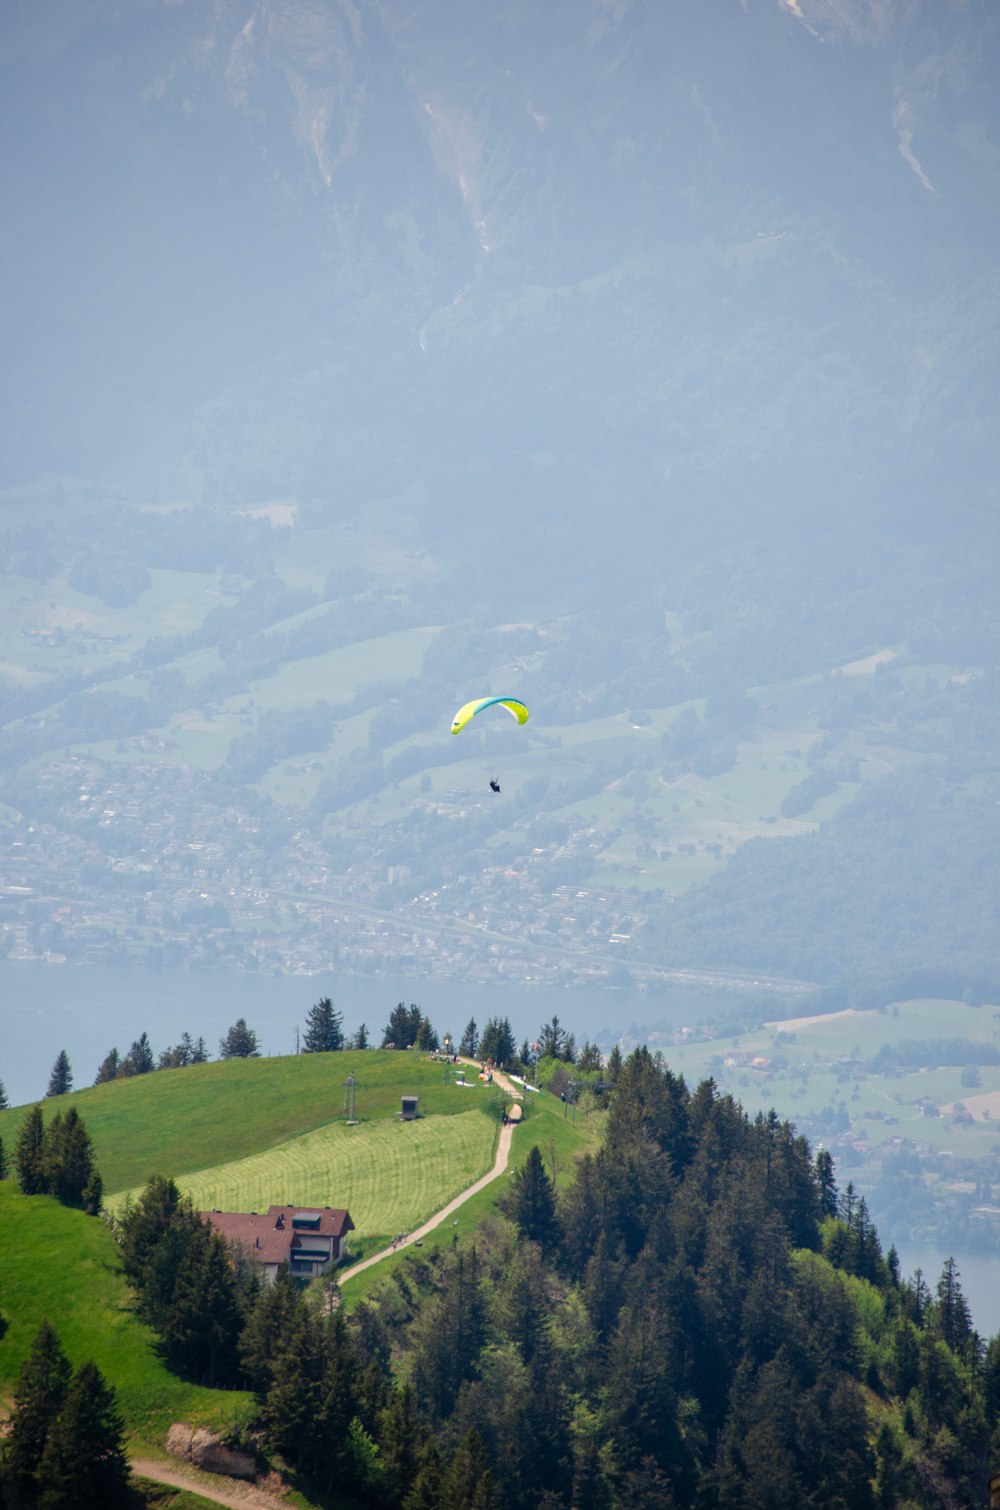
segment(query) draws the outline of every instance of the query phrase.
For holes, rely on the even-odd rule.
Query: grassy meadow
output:
[[[0,1307],[6,1326],[0,1345],[0,1399],[8,1396],[44,1318],[53,1324],[74,1367],[91,1357],[115,1387],[132,1441],[151,1440],[162,1436],[173,1421],[183,1420],[221,1430],[253,1414],[253,1400],[247,1393],[216,1391],[193,1385],[170,1373],[158,1355],[155,1333],[135,1316],[118,1262],[115,1241],[105,1223],[59,1205],[50,1197],[24,1197],[11,1181],[0,1181],[0,1231],[3,1235],[0,1259]]]
[[[75,1104],[88,1129],[107,1193],[122,1192],[143,1184],[155,1172],[177,1178],[272,1151],[275,1146],[345,1119],[345,1080],[352,1073],[356,1080],[356,1111],[363,1128],[395,1118],[403,1094],[418,1094],[422,1115],[433,1117],[466,1113],[497,1095],[495,1088],[460,1088],[444,1081],[443,1066],[417,1054],[376,1050],[254,1059],[232,1059],[109,1082],[42,1104],[46,1114]],[[12,1150],[25,1108],[0,1112],[0,1139]]]
[[[448,1117],[430,1116],[405,1124],[392,1118],[351,1127],[339,1122],[282,1143],[265,1152],[179,1178],[179,1188],[202,1210],[261,1211],[273,1204],[347,1207],[356,1228],[348,1240],[353,1251],[373,1250],[399,1230],[409,1231],[491,1168],[498,1124],[477,1108]],[[108,1205],[120,1209],[125,1196],[110,1197]],[[134,1200],[140,1190],[128,1192]]]

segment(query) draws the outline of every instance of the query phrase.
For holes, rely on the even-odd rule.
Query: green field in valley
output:
[[[961,1083],[968,1064],[939,1065],[930,1046],[942,1040],[960,1039],[1000,1049],[1000,1011],[991,1006],[975,1007],[955,1001],[915,1000],[896,1003],[881,1011],[846,1010],[821,1016],[766,1024],[759,1029],[709,1041],[674,1043],[670,1035],[654,1035],[651,1045],[662,1049],[672,1067],[693,1085],[711,1074],[722,1091],[734,1094],[751,1114],[774,1106],[780,1115],[808,1128],[824,1108],[844,1106],[849,1116],[854,1137],[860,1133],[870,1146],[901,1136],[970,1158],[982,1157],[1000,1147],[1000,1064],[977,1064],[979,1085]],[[891,1050],[915,1041],[927,1044],[926,1063],[871,1065],[884,1044]],[[960,1116],[963,1106],[971,1121]]]

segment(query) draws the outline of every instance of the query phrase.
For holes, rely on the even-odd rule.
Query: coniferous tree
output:
[[[369,1036],[366,1023],[362,1022],[354,1033],[351,1043],[351,1047],[356,1050],[367,1050],[369,1046]]]
[[[190,1064],[199,1064],[207,1062],[209,1057],[204,1038],[200,1035],[194,1044],[191,1057]]]
[[[343,1047],[342,1014],[336,1010],[330,997],[322,997],[316,1002],[307,1015],[303,1046],[303,1051],[307,1053],[340,1051]]]
[[[154,1251],[169,1229],[180,1204],[180,1194],[173,1180],[158,1175],[150,1178],[136,1203],[121,1221],[119,1236],[123,1267],[127,1278],[139,1291],[143,1290]]]
[[[442,1477],[438,1503],[441,1510],[498,1510],[501,1502],[496,1490],[490,1459],[478,1432],[472,1428],[458,1445]]]
[[[378,1418],[378,1439],[381,1457],[381,1479],[378,1495],[380,1503],[389,1506],[402,1505],[417,1476],[420,1460],[420,1451],[423,1434],[418,1420],[412,1391],[407,1384],[392,1391],[387,1404]]]
[[[603,1066],[603,1060],[598,1044],[585,1041],[575,1059],[576,1068],[582,1072],[593,1072],[600,1071]]]
[[[815,1159],[815,1171],[819,1197],[821,1216],[836,1216],[838,1211],[838,1197],[834,1171],[834,1161],[828,1149],[819,1149]]]
[[[260,1057],[260,1050],[255,1032],[248,1027],[244,1018],[240,1018],[233,1024],[220,1042],[219,1059]]]
[[[274,1283],[263,1287],[257,1296],[240,1336],[238,1345],[243,1371],[250,1386],[262,1400],[266,1398],[274,1382],[274,1363],[296,1322],[302,1302],[288,1270],[285,1266],[280,1270]]]
[[[42,1155],[42,1164],[48,1192],[65,1204],[81,1206],[84,1202],[84,1193],[94,1176],[94,1167],[92,1143],[75,1107],[70,1107],[66,1114],[57,1114],[45,1134]]]
[[[72,1369],[54,1329],[48,1321],[44,1321],[39,1329],[29,1354],[21,1368],[14,1394],[14,1411],[6,1448],[7,1475],[17,1499],[28,1505],[36,1504],[39,1486],[37,1477],[49,1433],[64,1403],[69,1387]]]
[[[422,1015],[414,1041],[414,1048],[421,1052],[436,1053],[440,1046],[438,1034],[427,1017]]]
[[[8,1164],[6,1152],[1,1138],[0,1141],[0,1180],[8,1178]]]
[[[116,1403],[114,1391],[106,1382],[96,1365],[90,1360],[81,1365],[68,1390],[59,1413],[49,1430],[37,1475],[40,1488],[37,1504],[40,1510],[78,1510],[82,1506],[107,1507],[112,1510],[129,1505],[129,1467],[124,1445],[124,1423]]]
[[[406,1049],[413,1046],[423,1018],[420,1007],[412,1003],[408,1007],[400,1001],[393,1010],[383,1032],[382,1048]]]
[[[40,1105],[36,1104],[29,1112],[21,1126],[15,1148],[15,1164],[18,1182],[23,1193],[29,1195],[44,1193],[46,1189],[46,1180],[43,1162],[44,1124]]]
[[[935,1308],[935,1320],[938,1333],[952,1351],[962,1356],[966,1355],[972,1344],[974,1336],[970,1308],[960,1285],[957,1264],[952,1256],[946,1260],[937,1288],[937,1304]]]
[[[128,1053],[119,1065],[118,1077],[127,1078],[152,1072],[155,1067],[155,1060],[147,1034],[144,1030],[138,1039],[133,1042]]]
[[[0,1110],[7,1109],[9,1104],[5,1088],[2,1081],[0,1081]]]
[[[101,1212],[103,1200],[103,1180],[95,1167],[83,1191],[82,1202],[84,1211],[89,1215],[97,1216]]]
[[[238,1376],[237,1347],[242,1321],[236,1275],[224,1241],[201,1220],[187,1227],[187,1241],[176,1270],[172,1293],[164,1311],[161,1326],[168,1357],[185,1374],[213,1388],[234,1384]]]
[[[467,1023],[462,1036],[459,1047],[459,1054],[464,1057],[474,1058],[476,1056],[479,1042],[479,1035],[477,1025],[474,1018]]]
[[[505,1199],[505,1205],[521,1236],[537,1242],[544,1247],[550,1248],[557,1243],[558,1237],[554,1196],[551,1182],[546,1171],[538,1145],[532,1147],[523,1166],[514,1173],[511,1191]]]
[[[496,1017],[488,1020],[480,1039],[478,1057],[483,1060],[492,1060],[494,1064],[501,1066],[513,1063],[516,1053],[517,1047],[509,1019]]]
[[[65,1094],[72,1088],[72,1073],[69,1059],[65,1050],[60,1050],[52,1069],[46,1095],[51,1098]]]
[[[188,1032],[184,1032],[181,1038],[177,1044],[161,1052],[157,1064],[157,1068],[162,1069],[184,1067],[194,1062],[194,1056],[195,1046]]]
[[[121,1060],[117,1048],[113,1047],[102,1061],[98,1069],[94,1084],[99,1085],[112,1081],[118,1077],[121,1069]]]
[[[566,1034],[559,1020],[558,1016],[554,1015],[551,1020],[540,1029],[538,1037],[540,1057],[560,1059],[565,1058]]]

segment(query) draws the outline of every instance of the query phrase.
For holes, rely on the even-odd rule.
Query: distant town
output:
[[[411,867],[392,864],[388,838],[373,847],[367,858],[335,873],[322,843],[301,826],[301,814],[283,814],[283,832],[263,834],[260,814],[237,804],[221,806],[201,796],[204,772],[157,762],[111,765],[73,753],[41,769],[36,796],[49,821],[2,820],[4,875],[0,893],[0,947],[9,957],[78,962],[231,967],[255,971],[310,974],[342,969],[492,980],[516,977],[553,981],[631,983],[631,969],[615,955],[642,930],[646,913],[623,896],[543,880],[552,858],[565,861],[586,838],[557,846],[558,854],[539,849],[472,875],[458,875],[433,890],[410,891]],[[446,794],[434,800],[438,809],[461,801]]]

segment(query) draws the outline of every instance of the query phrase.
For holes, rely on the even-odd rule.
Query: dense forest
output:
[[[582,1160],[571,1183],[534,1148],[510,1182],[503,1209],[464,1243],[423,1255],[415,1252],[348,1315],[333,1281],[303,1292],[287,1277],[262,1290],[244,1256],[228,1251],[165,1178],[152,1179],[119,1228],[122,1260],[142,1315],[156,1327],[173,1368],[204,1383],[250,1387],[259,1397],[258,1421],[243,1444],[286,1466],[313,1495],[347,1494],[360,1503],[416,1510],[489,1510],[507,1504],[603,1510],[679,1506],[782,1510],[804,1506],[912,1510],[981,1504],[994,1452],[1000,1451],[1000,1338],[986,1345],[976,1334],[951,1260],[933,1291],[921,1273],[904,1280],[852,1186],[838,1190],[834,1164],[773,1113],[752,1119],[708,1080],[693,1090],[644,1047],[621,1064],[600,1147]]]

